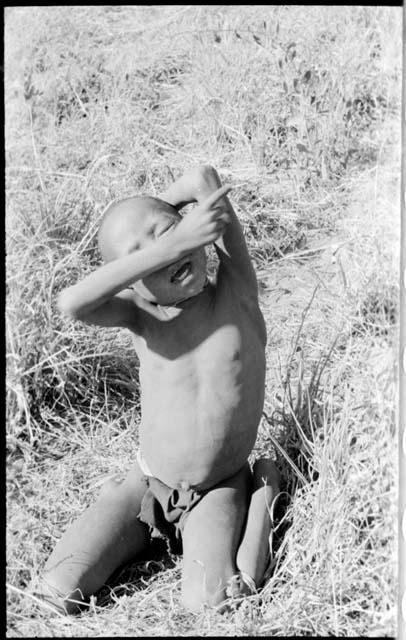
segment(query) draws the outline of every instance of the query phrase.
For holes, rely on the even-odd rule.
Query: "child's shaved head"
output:
[[[114,202],[108,206],[103,215],[98,233],[98,243],[101,254],[104,261],[108,262],[117,258],[118,254],[117,248],[121,240],[127,238],[130,233],[142,232],[142,229],[148,219],[152,216],[159,216],[163,214],[167,214],[179,216],[177,210],[169,204],[158,198],[147,196],[133,196]]]

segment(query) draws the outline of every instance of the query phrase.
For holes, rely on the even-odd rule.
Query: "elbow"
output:
[[[196,167],[195,171],[195,175],[194,179],[197,186],[198,190],[203,189],[205,193],[207,189],[213,190],[218,188],[222,185],[218,174],[216,170],[212,165],[208,164],[203,164]]]
[[[209,164],[202,164],[197,167],[197,171],[199,175],[200,178],[204,180],[209,180],[218,175],[217,172],[213,166]]]

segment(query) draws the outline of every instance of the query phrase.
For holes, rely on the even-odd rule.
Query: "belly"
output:
[[[142,421],[140,433],[141,449],[152,473],[170,486],[178,486],[183,483],[201,488],[207,488],[232,475],[242,467],[253,447],[263,406],[264,393],[265,361],[263,345],[254,339],[244,341],[235,327],[224,327],[195,352],[170,361],[154,356],[141,363],[140,374],[142,393]]]

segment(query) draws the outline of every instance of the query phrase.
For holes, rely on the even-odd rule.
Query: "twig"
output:
[[[8,171],[16,171],[35,172],[50,175],[57,175],[63,177],[67,177],[84,180],[86,179],[84,175],[66,172],[56,171],[52,171],[45,169],[41,167],[33,167],[13,165],[14,166],[7,166],[6,169]]]
[[[304,485],[309,484],[305,477],[298,468],[297,466],[272,434],[270,431],[268,434],[273,444],[283,456],[287,461],[297,475],[302,481]],[[265,418],[269,425],[272,426],[272,423],[267,415],[263,410],[262,414]]]
[[[36,170],[40,184],[44,196],[45,194],[45,189],[44,184],[42,180],[41,173],[41,167],[35,141],[33,129],[33,125],[32,110],[30,105],[28,105],[28,110],[30,122],[30,128],[31,138],[34,156],[36,163]]]
[[[43,607],[49,610],[54,614],[58,615],[62,619],[66,620],[66,615],[61,613],[54,607],[53,607],[45,601],[31,593],[18,588],[6,582],[6,588],[7,588],[25,597],[27,597],[33,600],[38,604]]]
[[[58,366],[66,365],[66,364],[83,360],[90,358],[94,358],[104,356],[109,356],[113,355],[109,352],[103,352],[97,353],[86,354],[82,356],[74,356],[58,363]],[[22,377],[28,375],[60,353],[66,350],[66,348],[64,348],[52,354],[51,354],[46,358],[35,365],[26,371],[23,372],[19,375]]]

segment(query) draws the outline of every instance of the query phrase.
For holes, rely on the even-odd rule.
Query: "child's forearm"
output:
[[[158,197],[167,202],[178,209],[180,209],[188,204],[195,202],[201,203],[212,193],[221,186],[221,182],[215,169],[209,165],[203,165],[191,169],[170,185],[166,191]]]
[[[62,291],[59,296],[58,305],[61,311],[76,318],[95,310],[108,299],[132,284],[153,272],[165,267],[181,258],[185,252],[179,244],[171,242],[169,238],[161,238],[148,248],[137,251],[102,266],[78,283]]]
[[[178,210],[190,203],[197,201],[190,188],[190,183],[186,180],[184,175],[175,182],[171,184],[165,192],[159,195],[159,198],[170,204]]]

